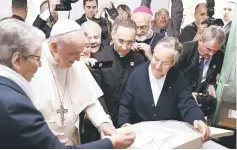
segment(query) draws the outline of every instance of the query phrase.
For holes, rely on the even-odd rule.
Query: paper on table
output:
[[[228,118],[232,119],[236,119],[237,117],[237,111],[236,110],[232,110],[230,109],[228,113]]]

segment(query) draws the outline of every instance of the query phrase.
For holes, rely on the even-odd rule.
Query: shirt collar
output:
[[[160,81],[164,82],[166,78],[166,74],[167,75],[166,73],[162,78],[158,79],[153,75],[151,68],[151,64],[150,64],[148,69],[149,73],[149,78],[150,82],[155,82]]]
[[[17,15],[13,15],[12,17],[21,21],[25,22],[25,20],[21,17]]]

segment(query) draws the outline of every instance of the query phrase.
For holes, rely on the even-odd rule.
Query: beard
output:
[[[136,40],[140,42],[142,42],[146,40],[147,38],[147,36],[146,35],[142,35],[140,36],[136,36]]]

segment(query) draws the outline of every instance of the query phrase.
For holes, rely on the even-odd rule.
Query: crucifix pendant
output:
[[[64,114],[67,113],[68,113],[68,109],[64,109],[64,107],[61,103],[60,107],[61,108],[57,110],[57,113],[60,113],[61,117],[61,125],[64,126],[64,120],[65,122]]]

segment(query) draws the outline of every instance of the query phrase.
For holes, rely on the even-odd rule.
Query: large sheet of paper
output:
[[[147,121],[149,122],[144,122],[132,125],[132,127],[136,133],[136,137],[135,141],[131,147],[129,148],[132,149],[164,149],[179,148],[183,149],[190,148],[196,148],[194,149],[202,148],[202,142],[201,133],[192,126],[187,123],[183,122],[175,121]],[[210,127],[211,132],[214,138],[218,138],[220,137],[233,135],[233,131],[226,130]]]

